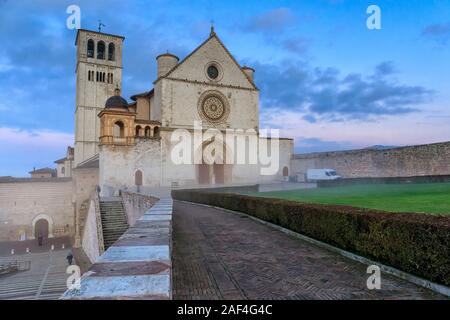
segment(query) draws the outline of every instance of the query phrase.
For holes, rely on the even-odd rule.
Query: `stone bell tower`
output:
[[[74,163],[75,167],[80,163],[98,154],[98,149],[100,130],[100,122],[97,115],[103,110],[107,98],[114,95],[114,89],[122,87],[122,50],[124,37],[94,31],[79,29],[77,34],[75,43],[77,47],[76,82],[75,138],[75,156]]]

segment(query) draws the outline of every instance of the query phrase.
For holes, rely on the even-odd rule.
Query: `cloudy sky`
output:
[[[256,82],[261,91],[261,127],[280,128],[283,136],[294,137],[297,152],[351,149],[375,145],[409,145],[450,140],[450,0],[300,0],[180,1],[160,0],[148,1],[0,0],[0,134],[0,175],[26,176],[33,167],[53,166],[53,160],[65,156],[66,145],[73,145],[75,98],[75,31],[66,28],[67,7],[74,3],[81,8],[81,28],[96,30],[100,18],[105,25],[104,32],[125,35],[123,93],[125,97],[150,89],[156,74],[155,56],[168,50],[183,58],[208,36],[210,23],[214,21],[216,32],[239,62],[254,67]],[[367,7],[376,3],[381,9],[381,30],[370,30],[366,27]]]

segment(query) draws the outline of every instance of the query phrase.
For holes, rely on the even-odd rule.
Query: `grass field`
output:
[[[422,184],[384,184],[362,185],[328,188],[305,189],[281,191],[253,193],[250,195],[266,197],[279,198],[310,203],[328,204],[347,205],[351,206],[376,209],[393,212],[418,212],[434,214],[445,214],[450,215],[450,183],[424,183]]]

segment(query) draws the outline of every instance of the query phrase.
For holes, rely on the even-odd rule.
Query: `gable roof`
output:
[[[176,70],[194,54],[201,48],[214,38],[217,40],[220,45],[225,51],[226,53],[236,65],[252,87],[253,89],[258,90],[259,90],[254,83],[242,69],[242,68],[220,39],[214,31],[212,29],[210,36],[196,48],[188,55],[183,59],[175,66],[166,73],[166,74],[159,77],[153,82],[154,84],[160,80],[160,79],[169,77],[172,73]]]
[[[154,89],[150,89],[152,90],[141,93],[135,94],[130,97],[131,100],[135,101],[138,99],[136,98],[143,97],[151,97],[154,93]]]
[[[66,157],[59,159],[53,162],[59,164],[60,163],[64,163],[67,159],[67,157]]]
[[[94,168],[99,168],[99,154],[97,154],[92,157],[85,160],[83,162],[79,163],[75,169],[79,169]]]
[[[56,170],[51,168],[46,167],[44,168],[36,169],[32,171],[28,172],[31,174],[38,173],[36,174],[45,173],[49,173],[53,174],[57,171]]]

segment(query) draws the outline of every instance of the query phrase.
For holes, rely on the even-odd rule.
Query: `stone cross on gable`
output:
[[[100,21],[102,20],[99,20],[99,22],[98,31],[101,32],[101,28],[104,27],[105,27],[107,26]]]

